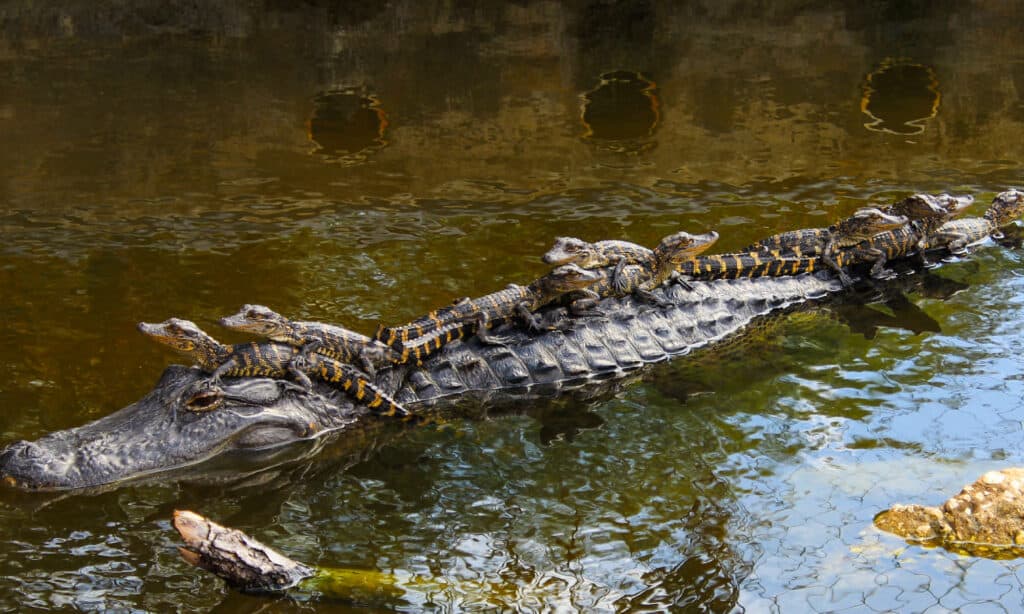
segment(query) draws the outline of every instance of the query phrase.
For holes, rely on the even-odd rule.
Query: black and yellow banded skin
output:
[[[462,330],[457,333],[448,327],[469,326],[485,343],[502,343],[495,337],[490,337],[486,331],[492,323],[507,321],[517,317],[522,320],[533,330],[539,329],[539,324],[533,314],[536,310],[566,294],[576,291],[585,291],[588,286],[600,278],[600,274],[573,264],[560,266],[526,286],[510,284],[504,289],[472,300],[464,299],[430,313],[405,325],[378,329],[375,337],[401,354],[401,346],[422,338],[442,339],[451,335],[453,340],[470,329]]]
[[[395,357],[389,348],[378,341],[342,327],[318,322],[292,320],[262,305],[246,304],[235,314],[220,319],[219,323],[228,329],[260,335],[273,341],[304,348],[307,352],[312,351],[348,363],[359,364],[366,373],[374,375],[376,365],[395,361]]]
[[[463,339],[471,335],[478,326],[477,322],[456,322],[441,327],[433,333],[403,342],[399,341],[392,345],[393,352],[398,356],[397,362],[402,363],[414,362],[419,367],[425,359],[445,346],[454,341]]]
[[[214,370],[214,376],[285,378],[297,370],[308,376],[315,377],[331,385],[380,415],[408,418],[410,413],[372,384],[364,373],[355,367],[319,353],[305,353],[300,349],[283,343],[257,343],[253,342],[229,346],[230,352],[224,362]]]
[[[230,376],[235,377],[260,377],[283,378],[289,374],[288,366],[295,357],[299,355],[298,349],[286,344],[251,342],[227,346],[227,351],[217,364],[204,364],[202,360],[199,365],[212,371],[216,377]]]
[[[406,421],[416,418],[414,414],[410,412],[370,382],[366,375],[350,364],[344,363],[319,353],[306,354],[299,367],[306,374],[317,378],[344,392],[376,414],[388,417],[398,417]]]
[[[406,344],[422,337],[435,337],[438,333],[463,324],[474,325],[481,320],[485,322],[502,321],[514,317],[517,312],[517,305],[524,304],[530,311],[537,307],[538,298],[529,287],[511,284],[504,289],[472,300],[462,301],[433,311],[407,324],[396,327],[380,327],[374,337],[401,354],[401,344]],[[464,334],[465,330],[460,330],[458,334]]]
[[[982,217],[948,221],[922,239],[922,248],[929,250],[947,248],[953,251],[960,251],[968,245],[982,240],[990,236],[1000,238],[1000,228],[1013,223],[1024,215],[1024,193],[1016,190],[1009,190],[996,195],[991,204]]]
[[[299,380],[305,389],[310,386],[309,376],[311,375],[328,383],[381,415],[407,417],[410,413],[374,386],[363,373],[353,366],[320,354],[307,352],[303,349],[289,344],[276,342],[226,345],[219,342],[190,321],[172,318],[158,324],[140,323],[139,330],[145,335],[190,357],[204,370],[212,374],[207,383],[216,385],[223,376],[284,378],[290,375]]]
[[[556,266],[572,263],[587,269],[591,269],[616,265],[621,262],[626,265],[648,263],[654,259],[654,252],[650,249],[631,242],[619,240],[605,240],[593,242],[589,242],[573,237],[558,237],[553,246],[542,258],[545,263]]]
[[[679,272],[690,279],[703,280],[786,276],[812,272],[823,268],[819,258],[813,257],[785,257],[779,258],[763,252],[750,252],[709,255],[699,257],[681,267]]]
[[[934,232],[925,238],[922,243],[922,249],[931,250],[943,248],[949,248],[953,250],[961,249],[967,245],[985,239],[999,230],[990,220],[983,218],[966,218],[947,222]]]

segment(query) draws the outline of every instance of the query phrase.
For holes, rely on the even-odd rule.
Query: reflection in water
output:
[[[351,89],[324,92],[314,98],[314,111],[308,122],[308,137],[317,147],[317,151],[347,162],[362,162],[367,154],[385,146],[384,135],[388,124],[386,114],[375,97],[363,94]]]
[[[659,102],[656,92],[656,84],[636,72],[614,71],[602,75],[600,85],[583,95],[582,120],[585,129],[584,138],[602,142],[602,147],[635,153],[653,147],[654,143],[641,141],[653,135],[660,118]]]
[[[938,88],[938,80],[931,67],[898,59],[887,59],[878,69],[867,76],[863,89],[861,110],[873,120],[863,125],[869,130],[900,135],[916,135],[925,131],[927,121],[935,117],[940,105],[941,95]]]

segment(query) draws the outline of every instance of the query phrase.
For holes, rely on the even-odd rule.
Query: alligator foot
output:
[[[873,279],[882,281],[895,279],[898,275],[895,271],[891,269],[887,269],[883,268],[878,271],[871,271],[871,278]]]
[[[638,289],[634,293],[638,298],[651,303],[661,308],[666,309],[674,306],[676,304],[671,301],[661,297],[649,291]]]

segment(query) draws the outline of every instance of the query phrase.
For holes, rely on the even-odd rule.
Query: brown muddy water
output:
[[[882,2],[773,3],[753,9],[743,3],[575,2],[215,3],[65,3],[64,9],[18,0],[0,5],[0,317],[0,443],[38,436],[100,417],[142,396],[175,358],[136,333],[135,322],[185,316],[208,328],[245,302],[261,302],[290,315],[342,323],[362,332],[408,319],[457,296],[485,293],[544,272],[538,257],[559,234],[649,243],[674,230],[719,231],[723,251],[780,230],[824,224],[865,204],[886,202],[914,191],[972,193],[978,214],[996,192],[1024,183],[1024,8],[1012,3]],[[992,247],[933,271],[927,283],[885,305],[799,313],[745,339],[741,349],[658,366],[611,398],[538,405],[406,434],[358,457],[323,450],[314,459],[219,484],[172,480],[89,495],[45,497],[0,490],[0,610],[273,611],[349,608],[658,611],[1019,611],[1024,608],[1023,563],[977,559],[914,547],[871,528],[872,515],[896,502],[938,503],[988,469],[1024,464],[1024,283],[1021,250]],[[184,507],[245,530],[304,562],[441,578],[463,586],[485,581],[492,590],[451,589],[368,604],[241,595],[178,559],[170,513]]]

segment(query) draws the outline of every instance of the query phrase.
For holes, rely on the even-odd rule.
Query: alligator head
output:
[[[305,393],[277,380],[261,379],[232,379],[215,388],[206,387],[206,375],[197,369],[173,366],[166,369],[153,391],[138,401],[116,412],[83,426],[49,434],[35,441],[17,441],[0,451],[0,481],[14,487],[38,490],[80,489],[101,486],[189,466],[232,450],[261,450],[313,437],[355,421],[359,414],[346,399],[329,391]]]

